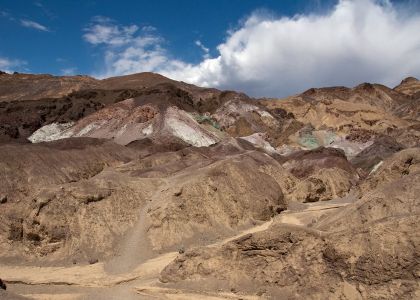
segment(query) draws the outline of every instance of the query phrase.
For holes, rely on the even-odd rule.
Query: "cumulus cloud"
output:
[[[37,22],[31,20],[23,19],[21,20],[20,21],[21,25],[25,27],[35,29],[41,31],[49,32],[50,31],[49,28]]]
[[[199,64],[192,64],[172,58],[163,47],[162,39],[155,36],[145,36],[135,30],[127,30],[120,26],[110,30],[128,43],[121,49],[108,49],[105,54],[105,63],[108,75],[118,75],[144,71],[152,71],[161,73],[172,78],[203,86],[241,90],[255,96],[284,96],[302,91],[311,87],[334,85],[344,85],[351,86],[364,81],[395,85],[406,75],[420,76],[420,13],[403,11],[403,5],[393,6],[390,1],[368,0],[340,0],[331,10],[322,14],[310,14],[276,18],[263,16],[256,13],[247,18],[237,30],[229,31],[226,40],[217,47],[218,55],[214,57],[205,57]],[[206,48],[199,42],[197,46],[201,47]],[[110,40],[109,36],[102,40]]]
[[[9,73],[11,73],[17,69],[21,68],[22,66],[26,65],[26,62],[22,60],[16,59],[10,59],[6,57],[0,57],[0,70]]]

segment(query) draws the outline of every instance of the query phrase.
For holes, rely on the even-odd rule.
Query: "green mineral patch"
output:
[[[211,117],[207,115],[204,115],[194,114],[194,116],[193,116],[195,119],[199,124],[203,124],[205,123],[209,124],[215,128],[218,129],[220,129],[220,125]]]
[[[318,141],[316,137],[311,134],[303,134],[299,139],[299,144],[300,144],[306,148],[310,149],[314,149],[319,147],[320,146]]]

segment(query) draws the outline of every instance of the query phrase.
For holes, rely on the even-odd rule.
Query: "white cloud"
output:
[[[3,72],[11,73],[17,69],[27,64],[25,61],[17,59],[11,59],[4,57],[0,57],[0,71],[5,71]]]
[[[92,23],[83,31],[87,32],[82,37],[91,44],[104,47],[104,68],[93,75],[100,78],[125,74],[148,71],[155,71],[165,65],[169,67],[178,63],[176,60],[170,60],[166,51],[163,46],[165,40],[156,34],[156,29],[151,26],[145,26],[141,28],[135,25],[123,26],[116,24],[113,20],[102,16],[92,18]]]
[[[0,17],[8,19],[10,21],[15,21],[15,18],[8,12],[4,11],[0,11]]]
[[[191,64],[171,58],[163,46],[163,40],[155,35],[136,35],[136,30],[128,30],[116,25],[106,37],[100,40],[102,44],[113,45],[108,41],[122,39],[126,44],[120,48],[107,48],[105,58],[106,76],[146,71],[158,72],[169,77],[199,85],[241,90],[255,96],[283,96],[299,92],[311,87],[334,85],[346,85],[350,86],[366,81],[395,85],[404,77],[409,75],[420,76],[420,15],[419,11],[406,12],[400,3],[396,9],[388,0],[341,0],[326,14],[309,14],[290,17],[275,18],[253,14],[241,24],[240,28],[229,32],[225,42],[218,46],[218,55],[213,58],[207,57],[197,64]],[[197,46],[204,46],[198,41]]]
[[[210,58],[209,51],[210,51],[209,48],[205,47],[203,43],[199,40],[196,40],[195,43],[195,45],[199,47],[204,53],[203,58],[208,59],[206,58]]]
[[[135,25],[125,26],[115,25],[111,19],[103,16],[97,16],[93,18],[93,23],[88,27],[83,30],[86,32],[83,37],[86,41],[94,45],[104,44],[109,45],[115,46],[119,46],[127,44],[133,39],[133,35],[138,31],[139,27]]]
[[[68,67],[70,68],[65,68],[61,69],[62,76],[63,75],[67,76],[70,75],[75,75],[77,71],[77,68],[73,67]]]
[[[147,32],[153,32],[158,31],[156,30],[158,29],[153,26],[147,25],[142,27],[142,31]]]
[[[35,1],[33,4],[41,10],[45,16],[46,16],[50,19],[55,19],[58,17],[51,11],[50,11],[48,7],[43,4],[43,3],[39,1]]]
[[[50,30],[45,26],[41,24],[34,21],[29,20],[25,19],[21,19],[23,20],[20,20],[21,25],[25,27],[35,29],[41,31],[49,32]]]

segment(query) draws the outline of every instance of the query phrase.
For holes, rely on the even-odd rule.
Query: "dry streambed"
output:
[[[256,296],[248,295],[238,295],[234,293],[218,292],[211,293],[202,291],[192,291],[165,287],[159,280],[160,272],[179,254],[175,252],[168,252],[146,261],[129,272],[117,274],[107,273],[104,262],[90,265],[65,267],[42,267],[2,265],[1,270],[2,277],[8,284],[9,290],[23,295],[37,299],[94,299],[98,296],[102,299],[115,299],[123,295],[127,299],[221,299],[255,299]],[[320,203],[308,204],[286,211],[269,221],[245,230],[238,234],[210,245],[210,247],[219,247],[226,243],[243,236],[265,230],[274,223],[283,223],[298,226],[306,226],[324,214],[332,212],[349,203],[348,201],[330,201]]]

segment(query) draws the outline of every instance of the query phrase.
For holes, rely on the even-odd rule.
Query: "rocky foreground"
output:
[[[365,83],[353,88],[337,87],[314,89],[283,99],[253,99],[242,93],[203,88],[171,80],[156,74],[145,73],[99,80],[85,76],[64,77],[0,73],[0,259],[0,299],[389,299],[420,299],[420,202],[420,80],[408,78],[395,88]]]

